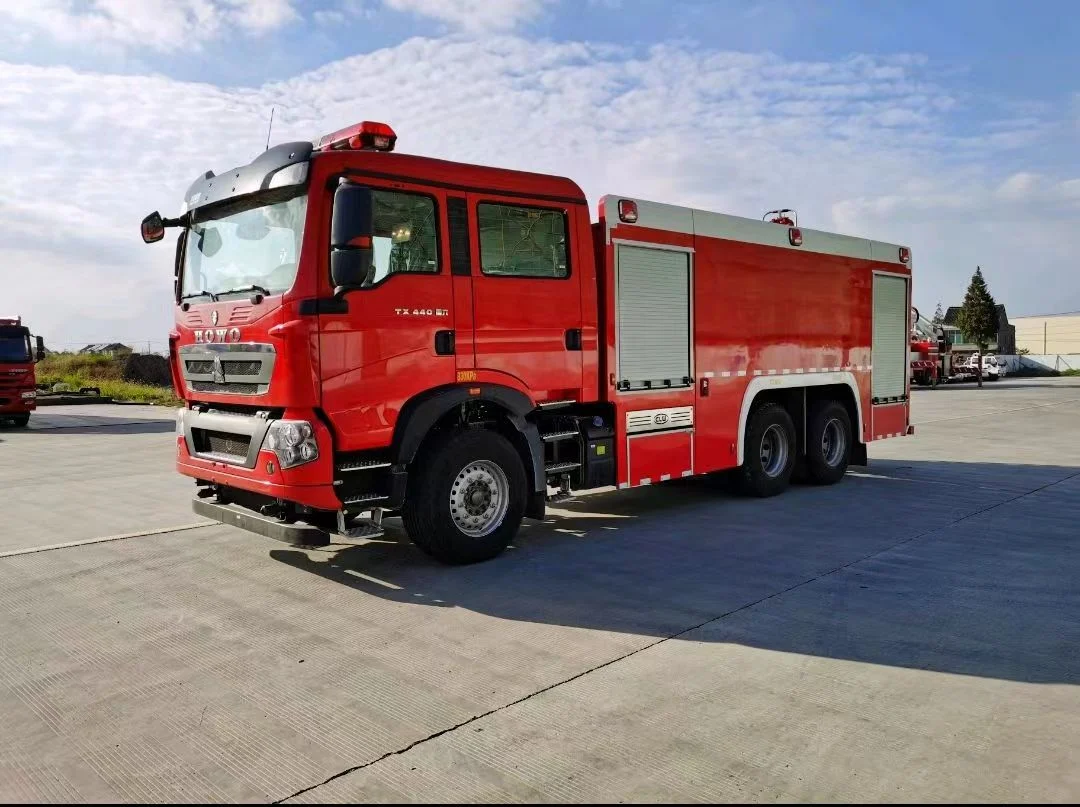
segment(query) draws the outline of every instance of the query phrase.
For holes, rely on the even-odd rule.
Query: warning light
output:
[[[803,242],[803,237],[800,229],[792,226],[789,230],[789,241],[792,246],[801,246]]]
[[[638,218],[638,210],[636,201],[623,199],[618,201],[618,213],[619,219],[623,222],[632,224],[637,222]]]
[[[345,149],[362,150],[393,151],[396,141],[396,134],[390,126],[384,123],[369,121],[364,121],[349,127],[323,136],[315,147],[319,150],[341,150]]]
[[[911,256],[910,249],[906,247],[899,247],[899,258],[900,262],[905,264],[909,262]]]

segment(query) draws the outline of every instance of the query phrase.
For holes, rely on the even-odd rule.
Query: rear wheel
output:
[[[27,426],[31,415],[27,413],[26,414],[22,414],[11,416],[11,420],[14,426],[20,428]]]
[[[754,410],[748,421],[744,446],[744,461],[740,471],[741,487],[746,494],[761,497],[774,496],[784,491],[789,485],[796,461],[795,440],[795,430],[791,417],[783,407],[775,403],[766,403]]]
[[[852,434],[850,417],[845,406],[834,400],[817,402],[811,409],[807,424],[807,443],[806,464],[810,479],[817,484],[833,484],[841,480],[846,472],[850,459],[852,447]]]
[[[414,477],[409,480],[402,516],[404,525],[412,541],[426,553],[445,563],[464,564],[490,559],[503,551],[517,533],[526,504],[526,474],[521,458],[508,440],[496,432],[476,429],[452,432],[439,438],[419,458]]]

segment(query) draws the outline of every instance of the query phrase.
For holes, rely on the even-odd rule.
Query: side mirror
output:
[[[35,362],[39,362],[45,359],[46,355],[45,353],[44,340],[42,336],[35,336]]]
[[[331,244],[331,274],[335,289],[335,294],[340,295],[351,289],[361,288],[369,277],[373,262],[372,235],[374,231],[374,212],[372,191],[364,186],[342,183],[335,192],[332,221]]]
[[[145,243],[153,243],[159,241],[164,237],[165,231],[165,227],[163,219],[157,211],[155,211],[144,218],[141,223],[141,235]]]

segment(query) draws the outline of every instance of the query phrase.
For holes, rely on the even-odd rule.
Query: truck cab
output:
[[[174,385],[186,403],[177,418],[177,462],[180,472],[195,478],[204,497],[195,507],[227,519],[219,507],[246,508],[244,524],[265,531],[267,518],[298,542],[318,541],[300,522],[351,537],[378,534],[379,523],[357,517],[402,509],[418,463],[457,421],[499,420],[498,446],[524,456],[513,502],[490,502],[490,474],[474,469],[457,526],[471,536],[462,560],[486,552],[484,539],[526,512],[542,516],[547,487],[544,440],[527,412],[597,398],[596,285],[589,211],[582,190],[568,179],[391,153],[396,136],[385,124],[362,123],[310,143],[289,143],[269,149],[250,164],[219,175],[207,172],[188,188],[181,217],[168,221],[153,213],[142,223],[145,241],[161,240],[166,225],[179,227],[175,266],[176,321],[169,341]]]
[[[38,347],[36,352],[32,351],[30,330],[22,324],[21,317],[0,317],[0,423],[6,422],[22,428],[28,424],[31,412],[36,408],[36,382],[34,368],[35,360],[40,359],[43,352],[40,336],[37,341]]]

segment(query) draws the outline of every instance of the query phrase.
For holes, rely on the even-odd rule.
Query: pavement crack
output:
[[[617,657],[608,660],[514,700],[475,715],[454,725],[441,729],[369,761],[352,766],[331,775],[322,781],[300,789],[271,803],[281,804],[317,789],[333,781],[377,764],[391,757],[405,754],[417,747],[487,717],[509,709],[550,691],[663,644],[798,589],[907,544],[1066,481],[1080,477],[1080,470],[1061,478],[986,506],[948,522],[928,529],[823,572],[696,624],[655,640]]]

